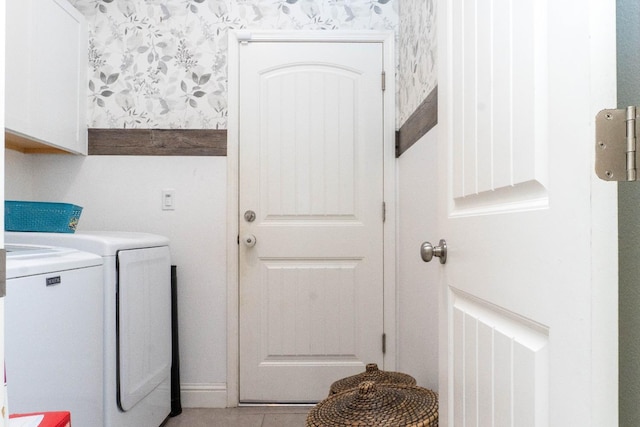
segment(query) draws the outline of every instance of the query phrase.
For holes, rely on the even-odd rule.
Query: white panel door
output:
[[[440,221],[441,237],[448,241],[448,263],[429,266],[440,269],[441,284],[440,385],[442,426],[617,426],[617,237],[615,184],[598,181],[593,171],[594,117],[599,109],[615,105],[615,1],[476,0],[445,0],[438,3],[441,72],[439,78]]]
[[[383,303],[383,162],[382,43],[253,42],[240,46],[240,139],[239,143],[240,273],[240,400],[246,402],[312,402],[326,397],[331,383],[337,379],[363,371],[366,363],[382,363]],[[248,211],[255,211],[255,219],[247,220],[243,214]],[[251,235],[255,237],[255,245],[246,244]]]

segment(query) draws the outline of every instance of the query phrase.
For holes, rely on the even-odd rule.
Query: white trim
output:
[[[618,325],[618,283],[618,240],[611,238],[611,229],[618,230],[617,225],[613,224],[617,220],[618,194],[616,190],[611,191],[610,183],[600,180],[593,171],[595,166],[591,163],[591,199],[599,201],[591,204],[591,297],[592,315],[591,324],[593,341],[591,379],[593,386],[591,399],[592,425],[624,425],[627,421],[625,412],[619,413],[619,392],[625,390],[619,390],[619,339],[623,339],[618,330],[612,330],[611,325]],[[616,15],[615,4],[592,0],[587,3],[589,8],[590,58],[591,62],[590,85],[592,94],[591,117],[595,116],[604,106],[616,106],[616,75],[609,70],[616,70]],[[595,134],[595,121],[589,122],[591,135]],[[603,261],[602,254],[611,254]]]
[[[239,290],[238,275],[239,260],[238,256],[239,216],[238,198],[239,184],[238,180],[239,162],[238,140],[239,126],[238,114],[239,102],[239,92],[238,88],[239,74],[239,42],[235,31],[228,31],[228,114],[227,137],[227,407],[236,407],[239,402],[239,305],[238,294]]]
[[[384,358],[384,370],[396,370],[397,353],[396,286],[396,182],[395,137],[395,72],[394,33],[373,31],[260,31],[229,32],[228,73],[228,82],[227,177],[227,316],[227,406],[234,407],[239,405],[239,330],[238,271],[239,265],[237,240],[239,215],[238,200],[238,175],[239,95],[238,88],[239,56],[238,45],[242,42],[280,42],[366,42],[383,44],[383,66],[387,76],[386,89],[383,95],[384,109],[384,194],[387,210],[384,235],[384,326],[386,335],[387,351]]]
[[[181,405],[185,408],[225,408],[227,405],[227,387],[225,383],[183,383],[181,386]]]
[[[234,31],[229,31],[230,36],[233,32],[233,38],[236,45],[240,42],[344,42],[354,43],[363,42],[373,42],[377,43],[382,42],[385,46],[385,50],[389,47],[393,50],[394,33],[390,31],[348,31],[334,30],[328,31],[324,30],[314,31],[297,31],[263,30],[256,31],[244,30],[238,30]],[[391,57],[392,69],[395,76],[395,57]],[[229,41],[231,47],[231,38],[229,40]]]

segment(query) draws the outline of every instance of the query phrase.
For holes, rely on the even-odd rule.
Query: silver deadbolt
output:
[[[445,240],[441,239],[439,242],[439,245],[434,247],[430,242],[424,242],[421,246],[420,251],[421,257],[424,262],[430,262],[434,256],[440,258],[440,263],[445,265],[447,257],[447,245]]]
[[[256,215],[254,211],[250,210],[247,210],[244,214],[244,219],[248,222],[252,222],[256,219]]]

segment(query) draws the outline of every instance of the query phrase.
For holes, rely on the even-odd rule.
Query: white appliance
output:
[[[5,241],[9,243],[47,244],[77,249],[101,256],[104,262],[104,427],[158,427],[168,416],[171,410],[170,381],[171,359],[171,269],[169,240],[165,237],[144,233],[122,232],[79,232],[73,234],[59,233],[36,233],[6,232]]]
[[[103,377],[103,259],[96,255],[72,249],[26,245],[7,245],[6,270],[7,274],[5,306],[5,363],[8,387],[8,408],[13,413],[22,413],[63,410],[70,411],[74,426],[99,427],[103,425],[104,388]]]

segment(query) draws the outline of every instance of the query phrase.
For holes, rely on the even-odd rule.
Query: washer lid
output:
[[[29,232],[5,232],[5,241],[10,243],[19,244],[23,243],[69,247],[103,256],[113,256],[119,250],[145,248],[150,247],[169,246],[169,238],[153,234],[134,232],[92,231],[78,231],[75,233],[51,233]]]
[[[29,276],[102,265],[104,260],[96,255],[68,248],[24,244],[20,245],[8,244],[5,247],[7,253],[6,260],[6,271],[7,279]]]
[[[14,259],[22,259],[46,256],[62,255],[74,252],[73,249],[66,248],[25,244],[20,245],[16,244],[8,244],[5,248],[8,257]]]

